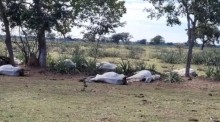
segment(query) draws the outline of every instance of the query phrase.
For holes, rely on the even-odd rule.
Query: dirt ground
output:
[[[174,84],[169,83],[165,83],[162,81],[155,81],[154,83],[150,83],[150,86],[149,84],[144,86],[145,87],[158,87],[171,88],[180,89],[185,89],[196,90],[205,89],[220,88],[220,81],[213,81],[207,78],[201,77],[197,77],[190,80],[187,78],[183,78],[185,82],[179,83],[172,83]],[[86,75],[82,74],[66,74],[54,73],[44,69],[34,68],[25,68],[26,73],[26,76],[22,77],[19,78],[23,79],[24,78],[28,80],[34,79],[37,80],[43,80],[48,79],[53,81],[54,80],[69,80],[73,82],[78,82],[82,79],[87,77]],[[129,87],[136,87],[144,84],[146,83],[134,82],[136,83],[129,84]]]

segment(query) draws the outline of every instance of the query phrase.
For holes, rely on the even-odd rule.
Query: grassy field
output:
[[[19,78],[0,76],[0,121],[3,122],[68,122],[84,122],[88,121],[95,122],[99,121],[110,122],[177,122],[196,121],[207,122],[212,117],[220,119],[220,84],[215,82],[206,81],[197,79],[177,84],[169,84],[158,81],[158,82],[150,84],[139,83],[135,83],[125,86],[118,86],[106,84],[88,84],[86,91],[80,91],[83,87],[82,83],[77,81],[83,76],[76,76],[53,74],[45,72],[38,72],[30,71],[28,76]]]
[[[81,91],[83,84],[78,80],[86,76],[81,74],[75,75],[64,75],[51,73],[47,71],[41,71],[38,69],[28,69],[27,76],[23,77],[12,77],[0,76],[0,122],[74,122],[102,122],[178,122],[197,121],[206,122],[211,119],[209,118],[220,119],[220,83],[216,82],[212,82],[203,78],[196,78],[191,81],[185,80],[187,81],[175,84],[164,83],[163,81],[159,81],[150,84],[140,83],[134,83],[124,86],[118,86],[106,84],[88,84],[88,88],[84,91]],[[156,71],[163,73],[167,71],[173,64],[175,69],[184,68],[185,64],[182,62],[175,64],[165,62],[161,59],[155,58],[152,54],[166,50],[172,50],[176,52],[180,51],[175,47],[141,46],[118,45],[110,44],[108,45],[100,45],[98,61],[107,61],[117,63],[123,58],[127,58],[134,64],[138,61],[143,61],[146,66],[155,65]],[[83,43],[82,44],[56,43],[49,43],[48,48],[49,54],[54,61],[64,57],[71,57],[76,46],[80,46],[82,53],[86,58],[90,58],[94,50],[92,45]],[[206,76],[204,71],[206,67],[204,64],[197,65],[193,64],[192,68],[196,70],[199,74],[199,76]],[[186,53],[187,49],[182,47],[181,53]],[[19,51],[16,51],[16,56],[20,57]],[[195,52],[202,52],[197,48],[195,48]],[[4,48],[3,44],[0,48]]]

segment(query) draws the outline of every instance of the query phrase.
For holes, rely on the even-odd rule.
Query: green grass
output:
[[[77,82],[77,78],[66,76],[58,76],[55,78],[52,76],[48,76],[36,77],[32,76],[20,78],[1,77],[0,88],[0,122],[43,122],[41,121],[49,122],[68,122],[66,121],[83,122],[88,121],[93,122],[97,121],[130,122],[138,121],[139,122],[143,121],[152,122],[185,122],[192,118],[197,119],[200,121],[209,121],[209,117],[218,117],[220,120],[220,89],[219,85],[215,85],[215,87],[208,87],[202,84],[200,89],[188,88],[181,88],[184,84],[173,84],[175,85],[160,83],[163,85],[157,85],[156,83],[150,84],[133,84],[126,86],[118,86],[106,84],[88,84],[88,87],[85,92],[81,91],[83,83]],[[212,93],[212,96],[208,95]]]

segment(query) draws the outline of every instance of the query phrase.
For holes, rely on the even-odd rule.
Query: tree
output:
[[[162,36],[158,35],[153,38],[151,40],[150,44],[157,45],[164,44],[165,42],[164,38]]]
[[[143,39],[139,40],[136,42],[137,44],[146,45],[147,44],[147,40],[146,39]]]
[[[201,50],[203,50],[205,45],[215,45],[215,42],[219,43],[220,31],[217,26],[208,24],[203,24],[199,23],[198,26],[197,31],[196,29],[196,34],[197,38],[201,39],[202,43]]]
[[[6,34],[5,42],[8,52],[10,60],[10,63],[13,64],[14,64],[14,56],[12,46],[11,40],[10,25],[8,18],[8,17],[7,13],[9,8],[7,7],[10,7],[10,1],[0,0],[0,20],[3,21],[4,26],[4,30]]]
[[[220,4],[219,0],[145,0],[143,1],[147,1],[153,5],[153,8],[147,9],[147,12],[150,12],[149,17],[152,18],[156,18],[158,19],[162,17],[162,16],[166,16],[167,20],[167,25],[173,26],[174,25],[179,25],[181,24],[180,19],[180,17],[186,17],[187,23],[188,39],[189,47],[187,57],[186,67],[186,71],[185,75],[189,78],[189,72],[191,65],[192,54],[194,45],[194,43],[196,40],[196,30],[198,22],[205,23],[209,22],[213,24],[215,24],[220,23]]]
[[[119,44],[120,40],[121,41],[123,42],[121,43],[128,44],[130,40],[132,37],[133,36],[129,34],[131,33],[123,32],[121,33],[113,34],[111,37],[113,43],[115,43]]]
[[[84,20],[88,23],[84,24],[83,24],[79,26],[85,27],[87,31],[86,33],[87,37],[90,37],[90,40],[97,41],[94,60],[96,60],[97,53],[98,49],[99,42],[100,42],[102,37],[106,34],[111,32],[115,32],[114,28],[122,26],[125,24],[122,22],[120,22],[120,19],[125,12],[126,14],[126,9],[124,5],[125,2],[124,1],[112,0],[111,1],[107,0],[100,1],[94,0],[90,0],[91,3],[88,3],[88,7],[87,5],[85,9],[86,12],[80,15],[84,17],[83,18],[82,20]]]

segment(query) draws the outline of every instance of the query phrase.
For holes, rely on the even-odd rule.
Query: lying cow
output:
[[[103,71],[108,71],[106,72],[115,71],[117,67],[115,64],[107,62],[100,62],[102,63],[97,63],[96,65],[98,68],[99,69]]]
[[[175,70],[172,71],[175,72],[182,77],[186,76],[185,75],[186,69],[184,67],[183,69]],[[190,69],[189,72],[190,77],[194,77],[198,76],[195,70],[194,69]]]
[[[4,65],[0,66],[0,73],[1,75],[14,76],[23,76],[24,74],[24,69],[23,69],[20,67],[15,67],[9,64],[8,65]]]
[[[136,81],[141,81],[146,83],[150,83],[154,81],[155,80],[156,80],[160,79],[160,75],[152,75],[150,71],[146,70],[141,70],[143,71],[136,72],[136,74],[132,76],[127,78],[127,81],[131,82]]]
[[[111,84],[120,85],[126,85],[127,83],[125,75],[121,74],[118,74],[114,72],[107,72],[103,74],[102,75],[98,74],[94,77],[90,77],[86,79],[86,82],[98,82]]]

